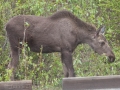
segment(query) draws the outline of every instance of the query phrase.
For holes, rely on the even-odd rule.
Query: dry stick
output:
[[[41,44],[40,50],[38,63],[36,68],[39,68],[40,67],[40,63],[42,63],[42,56],[43,46]],[[39,83],[40,85],[40,80]],[[41,73],[42,73],[42,72],[41,71]]]
[[[25,37],[26,31],[26,27],[25,23],[26,25],[25,16],[24,19],[24,26],[23,39],[22,44],[22,48],[23,52],[22,50],[24,64],[25,66],[25,80],[26,78],[26,59],[25,46],[26,46],[25,43]],[[23,9],[23,13],[24,15],[25,8]]]
[[[4,51],[6,47],[8,40],[7,35],[7,31],[5,34],[6,39],[5,37],[5,41],[2,47],[3,52]]]
[[[41,45],[39,58],[39,62],[38,63],[42,62],[42,56],[43,46]]]
[[[26,26],[25,16],[24,19],[24,30],[23,34],[24,34],[22,46],[24,51],[23,52],[23,58],[25,61],[25,80],[27,75],[26,74],[27,68],[26,59],[25,46],[26,46],[25,43],[25,37],[27,26],[26,28],[27,24]]]

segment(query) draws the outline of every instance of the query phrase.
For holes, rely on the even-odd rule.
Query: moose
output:
[[[6,25],[6,28],[7,36],[9,40],[11,51],[11,60],[9,63],[8,68],[13,70],[13,75],[11,75],[11,80],[14,80],[14,73],[19,63],[19,48],[21,48],[20,42],[25,41],[29,47],[31,51],[36,52],[40,52],[41,45],[42,47],[42,53],[46,53],[59,52],[61,53],[61,60],[63,67],[64,76],[67,77],[74,77],[75,75],[74,71],[72,58],[72,54],[77,46],[80,44],[87,44],[97,53],[101,55],[103,54],[107,56],[109,62],[114,62],[115,60],[115,56],[112,50],[108,44],[108,42],[105,37],[104,35],[105,31],[105,27],[103,26],[101,26],[97,31],[96,27],[83,21],[70,12],[66,10],[61,10],[63,11],[58,11],[54,14],[50,16],[46,17],[41,16],[29,15],[21,15],[15,16],[8,21]]]

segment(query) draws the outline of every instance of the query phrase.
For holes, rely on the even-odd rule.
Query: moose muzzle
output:
[[[109,56],[108,57],[108,62],[112,63],[113,62],[115,61],[115,55],[111,55]]]

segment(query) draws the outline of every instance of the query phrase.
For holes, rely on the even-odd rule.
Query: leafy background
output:
[[[94,26],[99,27],[101,25],[105,25],[106,27],[106,33],[105,35],[110,45],[114,52],[116,57],[116,61],[113,63],[109,64],[106,57],[95,54],[91,48],[87,45],[80,45],[78,46],[73,54],[74,65],[75,71],[77,76],[81,77],[90,76],[119,75],[120,73],[120,42],[120,0],[0,0],[0,63],[0,81],[6,81],[10,80],[9,75],[10,77],[11,71],[7,69],[8,62],[11,60],[10,57],[10,50],[9,43],[7,39],[5,29],[5,25],[9,19],[13,17],[13,16],[27,14],[41,16],[47,16],[51,15],[56,11],[65,9],[71,11],[71,12],[82,20],[90,23],[96,25]],[[46,54],[36,53],[38,54],[29,51],[29,46],[28,48],[26,44],[22,51],[22,53],[20,56],[20,63],[17,69],[16,75],[16,79],[20,80],[25,79],[32,79],[33,81],[33,90],[61,90],[62,84],[63,73],[60,58],[60,53],[56,53]]]

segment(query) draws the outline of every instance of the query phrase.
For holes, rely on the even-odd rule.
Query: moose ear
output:
[[[104,35],[105,31],[105,26],[100,26],[98,30],[97,31],[97,35],[101,35],[100,34]]]

